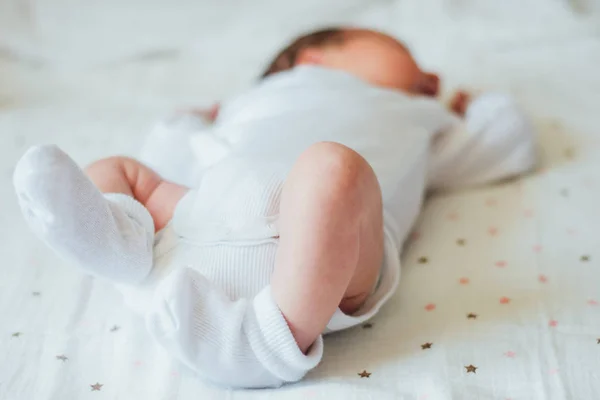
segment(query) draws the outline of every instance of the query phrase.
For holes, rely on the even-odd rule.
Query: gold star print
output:
[[[430,349],[432,347],[433,343],[428,342],[426,343],[421,345],[422,350]]]
[[[103,385],[104,384],[97,383],[95,384],[90,385],[91,387],[91,391],[101,391],[101,389]]]
[[[574,157],[575,152],[573,148],[567,148],[566,150],[565,148],[564,154],[567,159],[573,159]]]
[[[62,361],[63,363],[67,361],[68,359],[68,357],[67,357],[63,354],[59,355],[58,356],[57,354],[56,359]]]
[[[580,259],[582,263],[583,262],[587,262],[590,261],[590,256],[586,255],[582,255]]]
[[[423,264],[429,263],[428,262],[428,258],[426,257],[421,257],[418,259],[418,263]]]
[[[467,373],[476,373],[476,371],[478,368],[471,364],[472,365],[470,365],[463,367],[465,368]]]
[[[362,378],[369,378],[371,374],[372,373],[370,373],[365,370],[364,370],[361,372],[357,374]]]
[[[22,332],[14,332],[12,335],[12,337],[18,338],[19,337],[22,335]]]
[[[464,239],[457,239],[456,244],[459,246],[465,246],[466,242],[466,240]]]
[[[110,332],[115,332],[119,330],[120,328],[119,326],[115,325],[110,329]]]
[[[478,315],[478,314],[473,313],[469,313],[468,315],[467,313],[467,318],[470,319],[477,319]]]
[[[372,323],[366,323],[362,325],[362,328],[365,329],[370,329],[374,326],[373,325]]]

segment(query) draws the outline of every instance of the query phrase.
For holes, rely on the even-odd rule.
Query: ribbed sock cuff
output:
[[[108,201],[116,205],[131,218],[140,224],[146,232],[153,236],[155,229],[153,219],[149,212],[139,201],[128,195],[120,193],[107,193],[103,195]]]
[[[266,345],[266,351],[255,352],[259,357],[264,358],[260,363],[268,368],[272,374],[287,382],[293,382],[299,380],[310,370],[318,366],[323,354],[323,341],[320,335],[306,353],[302,353],[295,340],[283,315],[272,297],[271,287],[267,286],[254,298],[253,303],[260,332],[257,334],[262,334],[263,338],[262,342]],[[249,343],[257,343],[251,339]]]

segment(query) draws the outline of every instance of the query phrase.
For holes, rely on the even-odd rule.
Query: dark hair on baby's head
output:
[[[308,48],[323,47],[329,45],[343,43],[345,30],[338,28],[329,28],[316,31],[299,37],[281,51],[270,64],[266,71],[262,74],[261,78],[265,78],[270,75],[290,69],[295,66],[299,53],[303,50]]]

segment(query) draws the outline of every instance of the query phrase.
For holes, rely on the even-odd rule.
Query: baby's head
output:
[[[262,77],[293,68],[298,65],[317,65],[329,68],[342,70],[352,74],[374,85],[417,95],[437,96],[439,87],[439,79],[436,75],[422,71],[405,46],[401,43],[388,35],[370,30],[347,28],[336,28],[323,30],[299,37],[282,51],[273,61]]]

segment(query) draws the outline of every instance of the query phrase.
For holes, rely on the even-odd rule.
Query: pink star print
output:
[[[589,299],[587,303],[591,306],[596,306],[598,305],[598,301],[597,301],[593,299]]]
[[[465,285],[469,284],[470,281],[469,278],[463,277],[464,278],[460,278],[459,283],[463,285]]]
[[[542,283],[546,283],[548,280],[547,276],[543,275],[539,275],[538,280]]]
[[[509,358],[515,358],[516,354],[516,353],[512,351],[507,351],[509,352],[504,353],[505,356]]]
[[[485,203],[487,205],[485,206],[491,207],[495,206],[497,204],[497,200],[494,198],[488,198]]]
[[[556,327],[558,325],[558,321],[554,320],[550,320],[549,322],[549,326],[552,327]]]
[[[506,304],[510,303],[511,299],[507,297],[501,297],[499,301],[502,304]]]
[[[558,373],[559,370],[557,369],[550,369],[549,372],[550,375],[556,375],[554,374]]]
[[[499,261],[498,261],[495,263],[496,267],[501,268],[507,267],[505,266],[507,265],[506,261],[501,261],[503,260]]]
[[[523,216],[526,218],[530,218],[534,216],[534,211],[531,209],[527,209],[523,212]]]
[[[538,244],[536,246],[535,244],[532,248],[535,253],[540,253],[542,250],[542,246]]]
[[[420,239],[421,235],[419,232],[413,232],[411,235],[411,239],[412,241],[416,241]]]
[[[575,229],[571,228],[567,228],[566,231],[569,235],[574,236],[578,235],[577,234],[577,231]]]
[[[495,227],[489,227],[488,232],[489,235],[492,236],[496,236],[498,233],[498,229]]]
[[[584,186],[590,188],[594,186],[594,182],[593,179],[589,178],[587,178],[583,180]]]
[[[426,311],[431,311],[435,310],[436,306],[435,304],[431,303],[430,303],[426,305],[425,308]]]
[[[514,186],[517,192],[520,193],[522,189],[522,183],[519,181],[515,183]]]
[[[134,366],[139,367],[143,364],[140,360],[137,360],[134,362]]]
[[[458,213],[454,212],[447,214],[447,219],[453,221],[455,221],[459,219]]]

